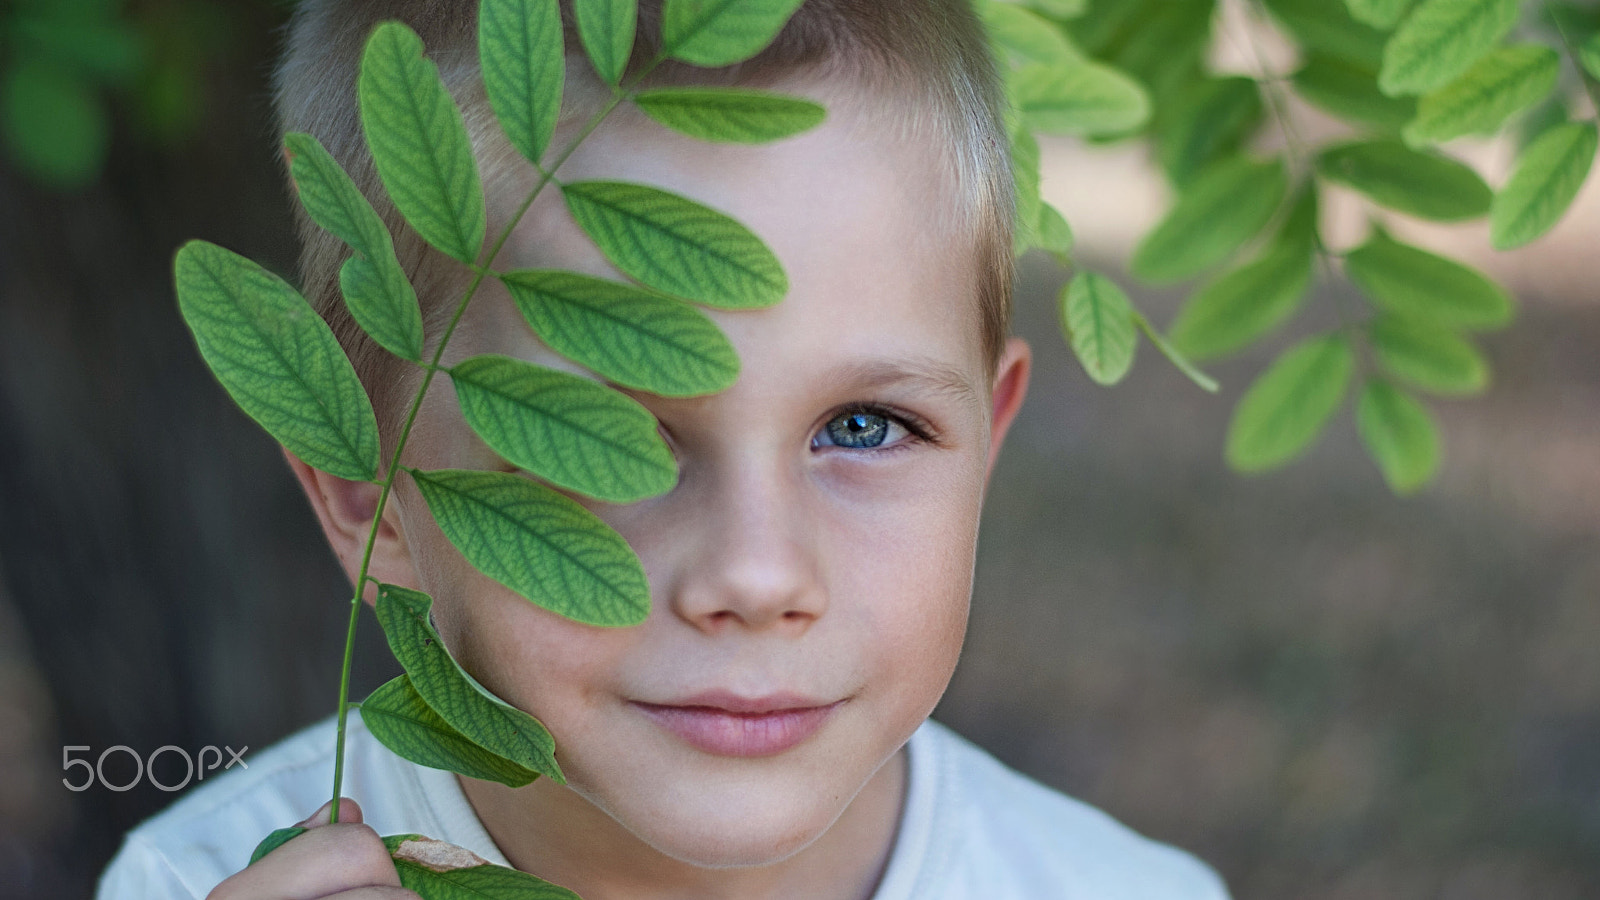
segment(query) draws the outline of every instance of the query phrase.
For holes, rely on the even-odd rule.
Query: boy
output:
[[[740,83],[816,98],[829,109],[823,126],[768,146],[710,145],[671,133],[633,109],[621,108],[560,168],[559,176],[644,182],[693,197],[740,220],[772,246],[791,280],[787,297],[769,310],[711,313],[740,353],[742,372],[733,388],[710,397],[667,399],[629,391],[657,417],[681,470],[670,493],[624,507],[584,501],[636,549],[652,586],[651,616],[636,628],[599,630],[533,607],[471,567],[439,532],[413,484],[401,478],[374,549],[372,576],[431,594],[440,635],[463,666],[495,694],[540,718],[556,737],[567,786],[543,778],[519,790],[418,767],[393,756],[351,718],[346,802],[335,825],[321,804],[331,765],[331,728],[324,722],[253,758],[250,770],[217,779],[134,832],[102,882],[101,897],[404,897],[378,834],[419,832],[573,889],[584,897],[1029,898],[1224,898],[1217,877],[1185,855],[1142,839],[1097,812],[1027,781],[926,719],[948,683],[963,640],[981,501],[997,450],[1026,393],[1030,351],[1007,333],[1012,210],[999,92],[980,28],[965,0],[820,0],[803,5],[773,47],[730,71],[665,69],[661,83]],[[485,176],[491,223],[506,221],[534,174],[502,145],[473,78],[473,1],[301,0],[280,85],[285,130],[312,131],[355,173],[371,172],[361,152],[350,87],[361,40],[378,20],[398,17],[418,30],[465,109]],[[367,348],[337,303],[338,245],[307,226],[304,283],[355,359],[391,442],[415,380]],[[618,277],[551,194],[536,202],[496,262],[499,268],[560,268]],[[539,343],[499,287],[474,300],[448,349],[446,363],[495,352],[581,372]],[[378,491],[290,461],[334,550],[354,578]],[[467,429],[451,392],[430,392],[404,459],[418,468],[511,469]],[[400,232],[396,245],[435,318],[460,276]],[[599,92],[569,34],[569,101],[555,147],[587,116],[584,82]],[[256,841],[297,818],[312,829],[240,872]],[[653,57],[659,3],[642,8],[636,59]]]

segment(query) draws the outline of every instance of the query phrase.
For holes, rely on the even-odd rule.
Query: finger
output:
[[[351,797],[340,797],[339,823],[356,824],[363,822],[363,816],[361,808]],[[332,801],[327,801],[317,811],[297,824],[304,827],[311,828],[329,824],[329,815],[331,811]]]
[[[315,900],[359,888],[378,886],[398,887],[400,882],[389,852],[373,829],[368,825],[339,823],[314,827],[219,885],[209,900],[245,900],[251,898],[282,900]]]

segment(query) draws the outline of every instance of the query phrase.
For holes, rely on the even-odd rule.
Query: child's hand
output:
[[[391,856],[374,829],[363,824],[360,808],[352,799],[341,798],[339,823],[329,824],[331,801],[299,824],[309,829],[217,886],[206,900],[392,900],[421,900],[417,894],[402,888]]]

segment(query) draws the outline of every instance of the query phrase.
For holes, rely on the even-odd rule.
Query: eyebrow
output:
[[[962,370],[934,358],[917,356],[875,360],[841,365],[828,373],[827,382],[841,386],[878,388],[907,383],[963,401],[981,403],[981,394]]]

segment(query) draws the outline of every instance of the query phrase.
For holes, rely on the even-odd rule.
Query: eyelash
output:
[[[826,431],[826,424],[844,416],[859,414],[878,416],[900,425],[911,437],[886,447],[866,448],[837,447],[842,450],[854,450],[858,452],[885,453],[905,449],[908,445],[920,443],[938,443],[937,433],[927,421],[911,413],[876,403],[865,402],[847,405],[831,412],[819,432]],[[838,445],[819,444],[814,436],[813,449]]]

